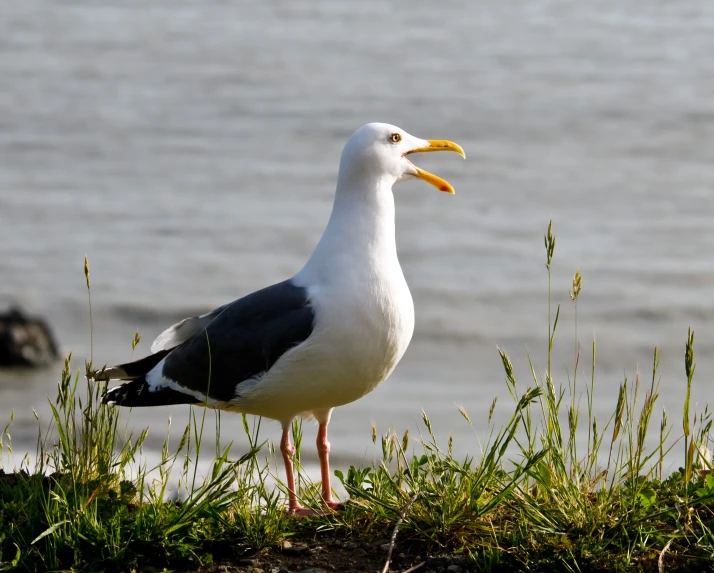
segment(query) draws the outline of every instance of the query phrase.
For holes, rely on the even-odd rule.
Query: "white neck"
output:
[[[330,277],[357,278],[366,272],[371,274],[387,265],[398,265],[395,236],[395,209],[392,188],[393,180],[389,178],[371,180],[361,177],[359,182],[340,171],[331,217],[323,235],[311,256],[296,278],[309,276],[321,282],[326,280]]]

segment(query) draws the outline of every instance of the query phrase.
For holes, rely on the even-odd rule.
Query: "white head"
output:
[[[465,157],[462,147],[452,142],[444,140],[425,140],[414,137],[396,126],[382,123],[369,123],[360,128],[350,137],[345,145],[341,158],[339,178],[343,181],[350,180],[366,180],[386,183],[390,186],[396,182],[411,178],[423,179],[442,191],[454,193],[453,187],[446,181],[417,167],[406,158],[410,153],[440,151],[453,151]]]

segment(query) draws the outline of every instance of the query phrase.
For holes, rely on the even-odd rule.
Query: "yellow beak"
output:
[[[426,140],[430,145],[423,147],[414,149],[407,151],[404,155],[408,155],[412,153],[424,152],[447,151],[453,151],[465,158],[465,154],[462,148],[457,144],[453,142],[445,140]],[[455,193],[454,189],[448,182],[441,178],[418,167],[414,166],[416,171],[416,177],[425,181],[431,184],[441,191],[447,192],[451,194]]]

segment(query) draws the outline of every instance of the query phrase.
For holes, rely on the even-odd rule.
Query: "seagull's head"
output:
[[[417,138],[396,126],[383,123],[369,123],[358,129],[348,140],[344,148],[340,165],[340,176],[347,178],[357,177],[372,180],[386,180],[390,185],[396,182],[412,178],[422,179],[442,191],[454,194],[454,189],[447,181],[416,166],[406,157],[411,154],[420,152],[453,151],[465,158],[464,150],[457,144],[446,140],[426,140]]]

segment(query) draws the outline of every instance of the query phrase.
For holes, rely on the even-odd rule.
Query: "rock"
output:
[[[307,568],[309,569],[305,569],[300,573],[325,573],[324,570],[323,570],[319,568]]]
[[[59,356],[57,344],[48,324],[42,319],[27,316],[24,312],[16,308],[12,308],[6,312],[0,314],[0,367],[16,366],[35,367],[47,365],[56,360]]]
[[[305,555],[311,553],[311,549],[308,545],[301,543],[297,543],[293,544],[289,542],[285,541],[282,545],[282,550],[285,555],[293,555],[291,556]]]
[[[244,559],[240,559],[237,561],[237,565],[242,566],[253,566],[257,564],[257,560],[256,559],[246,558],[242,558]]]
[[[461,573],[463,568],[457,565],[451,565],[446,568],[446,572],[449,573]]]
[[[367,556],[369,554],[364,549],[360,548],[356,548],[351,552],[351,556],[354,558],[362,558]]]
[[[389,543],[385,543],[379,546],[382,551],[386,553],[388,552],[391,544]]]

